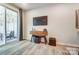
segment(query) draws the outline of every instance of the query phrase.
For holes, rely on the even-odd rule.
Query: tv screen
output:
[[[33,26],[36,26],[47,25],[47,16],[42,16],[38,17],[33,17]]]

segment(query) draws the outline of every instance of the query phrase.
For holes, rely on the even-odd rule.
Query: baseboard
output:
[[[79,48],[79,45],[75,44],[64,43],[60,42],[56,42],[56,44],[62,45],[66,46],[77,47]],[[29,41],[31,40],[28,39],[23,39]]]
[[[66,46],[77,47],[79,48],[79,45],[74,44],[70,44],[66,43],[57,42],[57,44]]]

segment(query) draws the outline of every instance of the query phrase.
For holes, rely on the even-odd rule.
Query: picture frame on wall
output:
[[[33,17],[33,26],[46,26],[48,23],[48,17],[46,16],[40,16],[38,17]]]

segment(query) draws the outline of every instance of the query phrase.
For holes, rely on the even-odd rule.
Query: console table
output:
[[[31,39],[31,43],[33,39],[33,37],[35,37],[39,39],[39,42],[41,42],[41,38],[44,38],[46,44],[47,42],[47,38],[46,37],[48,34],[48,32],[44,31],[31,31],[32,36]]]

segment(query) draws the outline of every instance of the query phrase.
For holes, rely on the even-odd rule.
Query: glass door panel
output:
[[[0,7],[0,45],[5,44],[5,8],[1,6]]]
[[[12,41],[17,39],[17,27],[18,29],[17,25],[18,21],[17,23],[17,12],[14,11],[9,9],[6,9],[6,41]]]

